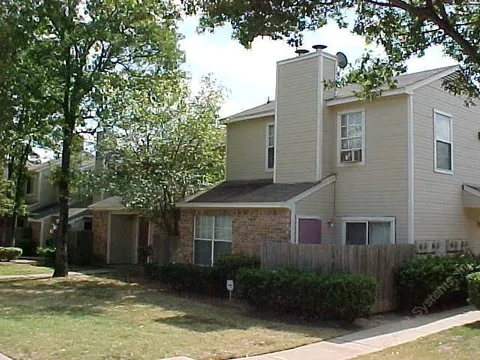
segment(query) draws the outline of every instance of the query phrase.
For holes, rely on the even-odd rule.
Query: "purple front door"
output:
[[[321,220],[316,219],[298,218],[298,244],[321,244]]]

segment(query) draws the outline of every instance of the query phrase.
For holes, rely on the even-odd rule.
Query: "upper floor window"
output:
[[[226,215],[197,215],[195,219],[194,248],[194,264],[213,266],[217,257],[223,254],[231,254],[232,228],[232,220],[230,216]]]
[[[338,113],[338,134],[339,152],[338,154],[339,164],[357,163],[364,164],[365,152],[365,114],[363,110],[359,110],[346,113]]]
[[[266,128],[266,169],[271,171],[274,167],[274,155],[275,157],[274,150],[275,145],[274,138],[274,124],[268,124]]]
[[[35,193],[35,188],[34,190],[35,183],[34,178],[31,176],[27,176],[26,181],[25,187],[25,191],[27,195],[31,195]]]
[[[435,110],[434,113],[434,149],[435,167],[435,171],[450,173],[453,171],[453,159],[452,136],[452,116]]]

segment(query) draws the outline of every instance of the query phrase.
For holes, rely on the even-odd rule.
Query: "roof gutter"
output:
[[[289,202],[233,202],[229,203],[221,202],[183,202],[176,205],[177,208],[286,208],[286,209],[290,208]]]

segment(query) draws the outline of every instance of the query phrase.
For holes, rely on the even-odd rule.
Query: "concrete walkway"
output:
[[[409,318],[405,317],[403,320],[364,330],[333,339],[288,350],[247,358],[253,360],[342,360],[354,358],[358,356],[382,350],[389,347],[405,343],[454,327],[480,321],[480,311],[475,311],[470,307],[464,307],[464,308],[452,310],[426,316],[421,316]]]
[[[53,269],[50,273],[37,274],[15,275],[0,275],[0,281],[8,282],[11,281],[27,280],[46,279],[51,278],[53,274]],[[70,276],[79,276],[90,275],[103,274],[112,272],[112,269],[92,269],[90,270],[69,271],[68,274]]]

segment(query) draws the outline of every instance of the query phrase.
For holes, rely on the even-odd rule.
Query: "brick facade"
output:
[[[93,233],[93,258],[95,262],[100,263],[106,263],[107,257],[107,249],[108,227],[108,211],[93,211],[92,219]]]
[[[265,241],[284,242],[290,242],[290,212],[286,209],[258,209],[253,208],[249,209],[182,209],[180,221],[179,225],[180,235],[179,243],[173,255],[173,260],[185,263],[189,263],[193,261],[193,251],[194,221],[195,215],[230,215],[232,218],[232,253],[239,253],[251,255],[258,255],[260,250],[260,243]]]

